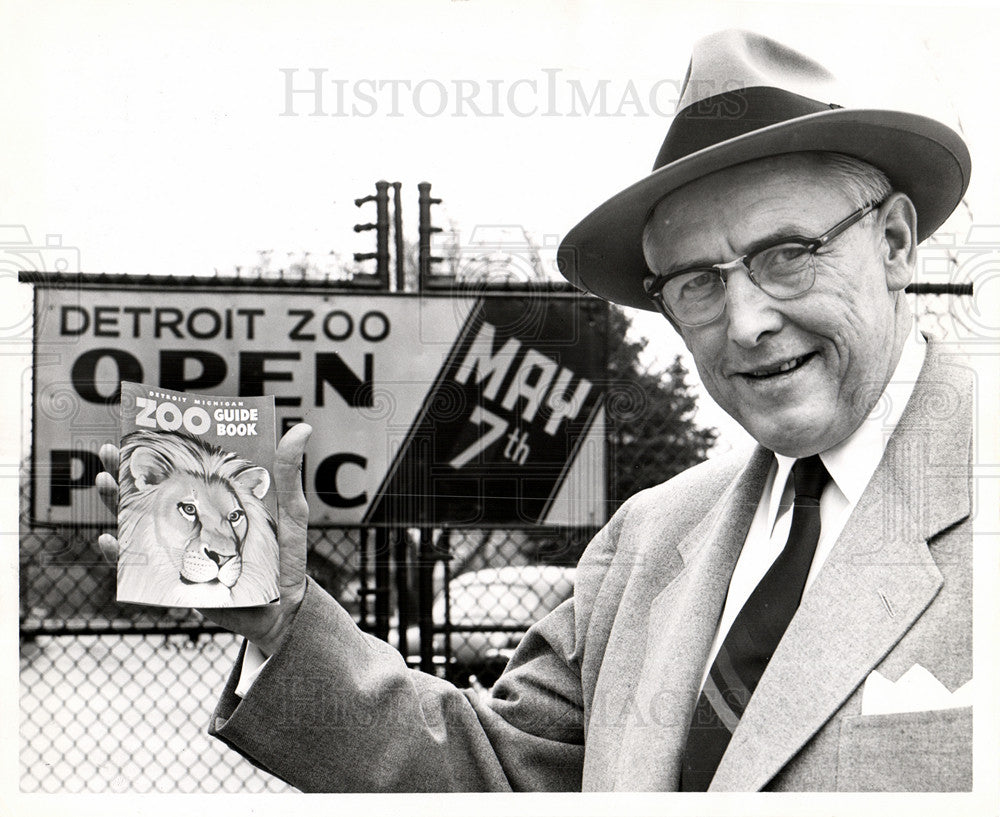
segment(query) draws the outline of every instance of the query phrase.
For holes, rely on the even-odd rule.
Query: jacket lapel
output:
[[[917,620],[940,589],[942,578],[927,547],[927,539],[970,514],[969,455],[971,440],[971,381],[967,371],[945,364],[932,344],[917,385],[879,466],[831,554],[807,594],[760,681],[716,773],[710,790],[761,790],[834,713]]]
[[[623,731],[613,787],[618,790],[647,791],[676,790],[684,741],[697,696],[704,667],[727,593],[730,578],[754,514],[774,454],[760,447],[711,512],[676,546],[685,565],[670,583],[654,598],[648,610],[645,655]]]

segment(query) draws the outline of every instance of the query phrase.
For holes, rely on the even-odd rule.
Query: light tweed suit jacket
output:
[[[759,448],[750,455],[716,458],[629,500],[590,544],[580,563],[573,597],[530,630],[486,704],[434,677],[408,670],[398,652],[359,631],[345,611],[311,582],[288,641],[265,668],[244,700],[233,694],[239,671],[235,669],[213,716],[210,731],[256,763],[303,790],[344,791],[543,790],[676,790],[686,731],[734,566],[757,505],[773,455]],[[972,554],[970,480],[972,373],[932,344],[912,398],[863,497],[803,601],[751,699],[711,786],[714,791],[801,790],[968,790],[971,786],[972,707],[862,715],[863,685],[874,670],[893,683],[916,665],[929,671],[952,692],[972,675]]]

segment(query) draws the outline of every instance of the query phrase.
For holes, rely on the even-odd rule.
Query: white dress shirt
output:
[[[852,435],[819,455],[831,478],[821,498],[820,513],[821,532],[805,586],[806,593],[828,556],[879,464],[889,439],[899,420],[912,393],[926,354],[926,342],[915,328],[907,337],[898,364],[888,385],[865,420]],[[734,570],[719,625],[702,677],[703,684],[722,644],[740,610],[784,547],[790,530],[794,487],[788,478],[796,458],[776,454],[744,545]]]

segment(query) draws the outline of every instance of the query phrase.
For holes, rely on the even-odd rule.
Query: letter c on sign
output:
[[[318,497],[329,506],[336,508],[353,508],[367,504],[367,493],[363,491],[353,497],[344,497],[339,491],[337,486],[339,471],[343,465],[355,465],[364,470],[367,464],[367,458],[356,454],[343,452],[331,455],[324,459],[318,466],[315,476],[315,490]]]

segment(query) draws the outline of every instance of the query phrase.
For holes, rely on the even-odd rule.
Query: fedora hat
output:
[[[804,151],[834,152],[849,155],[877,167],[889,177],[894,189],[909,195],[917,212],[918,242],[932,234],[958,205],[968,185],[972,163],[966,145],[952,129],[932,119],[915,114],[888,110],[843,108],[828,97],[834,77],[814,60],[769,38],[746,31],[728,30],[705,37],[695,45],[674,117],[649,175],[612,197],[579,222],[561,242],[557,256],[560,272],[577,287],[610,301],[644,309],[656,308],[644,293],[643,278],[650,273],[642,251],[642,230],[655,205],[671,191],[716,171],[756,159]]]

